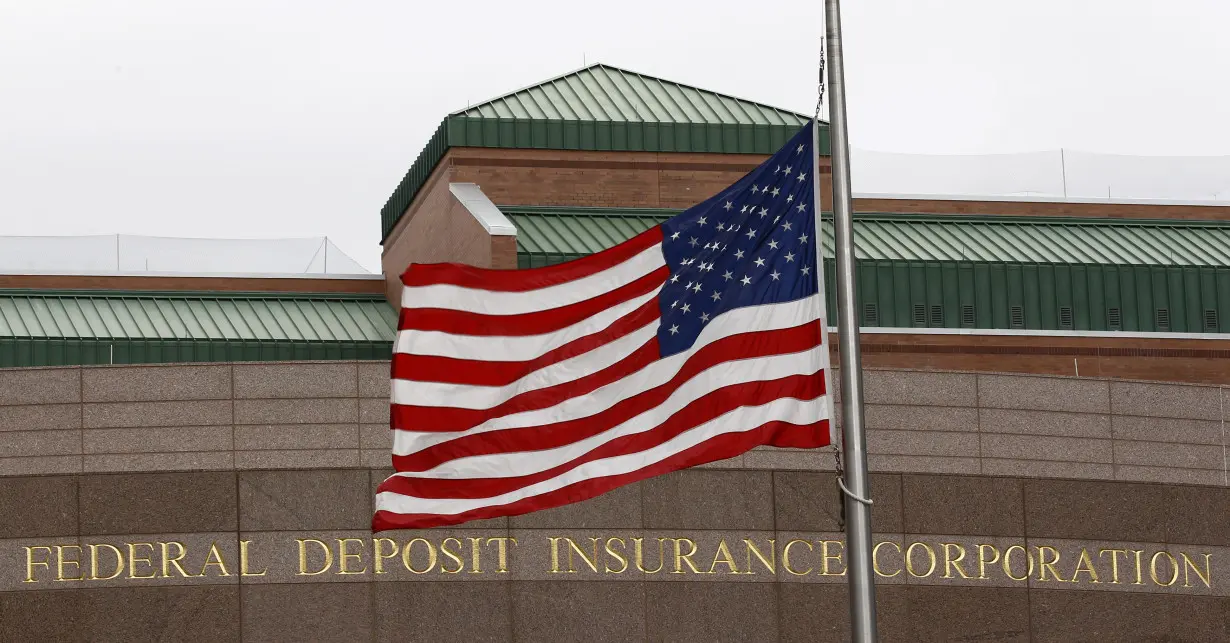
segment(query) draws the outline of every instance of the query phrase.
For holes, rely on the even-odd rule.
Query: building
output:
[[[510,270],[567,261],[617,243],[731,184],[807,121],[803,115],[599,64],[446,116],[381,212],[384,276],[0,275],[0,600],[3,639],[154,638],[341,640],[397,638],[535,640],[843,640],[846,610],[839,512],[831,452],[760,449],[721,463],[645,481],[579,504],[529,515],[373,539],[368,529],[374,485],[388,474],[387,363],[402,270],[412,262],[455,261]],[[881,632],[884,640],[1221,640],[1230,637],[1230,499],[1224,427],[1230,416],[1230,218],[1226,209],[1200,205],[881,198],[856,200],[860,279]]]

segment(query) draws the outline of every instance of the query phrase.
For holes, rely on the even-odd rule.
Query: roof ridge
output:
[[[806,120],[813,117],[806,114],[745,98],[728,93],[707,89],[698,86],[632,70],[600,62],[596,62],[567,72],[473,104],[449,114],[451,116],[459,116],[468,111],[529,90],[547,85],[591,69],[602,68],[609,69],[622,73],[671,84],[697,91],[789,114]],[[605,119],[592,119],[600,122]],[[828,122],[822,119],[823,124]]]

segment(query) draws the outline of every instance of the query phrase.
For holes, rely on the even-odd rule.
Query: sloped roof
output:
[[[598,63],[447,115],[381,210],[382,240],[387,237],[450,147],[477,147],[606,151],[685,152],[772,154],[810,119],[806,115]],[[828,149],[827,130],[821,130],[821,151]]]
[[[1230,222],[1158,221],[1024,217],[858,213],[854,225],[857,258],[869,260],[1134,265],[1230,266]],[[669,218],[678,211],[654,209],[507,207],[501,208],[517,226],[518,263],[523,267],[546,265],[594,253],[622,241]],[[833,257],[832,227],[824,226],[824,256]]]
[[[218,293],[0,290],[0,367],[78,364],[288,360],[293,359],[387,359],[396,327],[396,313],[382,296],[326,294]]]

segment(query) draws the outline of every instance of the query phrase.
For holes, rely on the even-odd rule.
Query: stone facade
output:
[[[644,481],[585,502],[537,513],[432,530],[369,533],[374,487],[388,474],[387,363],[332,362],[16,369],[0,373],[0,640],[724,640],[844,641],[847,618],[838,502],[829,452],[760,448],[731,460]],[[1048,376],[873,370],[865,374],[877,551],[880,624],[883,641],[1225,640],[1230,613],[1230,505],[1224,428],[1230,412],[1224,387]]]

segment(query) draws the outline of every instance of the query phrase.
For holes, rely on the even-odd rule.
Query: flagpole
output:
[[[869,643],[877,640],[875,595],[871,548],[870,506],[864,422],[861,360],[855,274],[855,262],[852,223],[852,198],[839,0],[826,0],[827,74],[833,190],[838,329],[840,349],[844,476],[843,486],[846,521],[846,544],[852,641]]]

